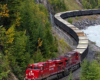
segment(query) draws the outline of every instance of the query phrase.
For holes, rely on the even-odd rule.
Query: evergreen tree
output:
[[[48,19],[49,16],[47,11],[44,7],[43,5],[39,5],[34,3],[34,0],[7,0],[6,2],[4,1],[0,1],[2,4],[8,3],[6,7],[8,7],[7,10],[9,9],[9,18],[2,17],[3,24],[5,24],[3,28],[3,26],[0,26],[0,44],[3,48],[2,49],[3,54],[6,61],[4,62],[7,64],[8,68],[5,72],[8,72],[4,74],[6,75],[7,73],[8,75],[9,65],[11,70],[18,78],[18,79],[22,80],[24,77],[25,72],[27,65],[32,64],[35,62],[37,62],[44,61],[48,59],[56,56],[57,48],[57,44],[54,37],[52,35],[51,31],[51,27],[50,23]],[[0,75],[0,79],[2,76],[2,78],[6,76],[4,76]],[[0,67],[0,71],[2,69],[1,65]],[[4,7],[3,9],[5,10]],[[1,17],[1,12],[0,15]],[[6,25],[5,23],[6,20]],[[9,63],[6,63],[7,62]]]
[[[83,64],[82,65],[81,76],[81,80],[99,80],[100,78],[100,69],[98,63],[95,61],[94,60],[91,64],[90,62],[85,60]]]
[[[53,45],[54,41],[53,37],[51,33],[51,29],[50,26],[51,26],[49,22],[47,16],[48,18],[47,10],[41,5],[37,5],[31,0],[27,0],[22,4],[20,12],[21,13],[20,17],[21,15],[21,22],[22,20],[21,25],[21,27],[17,29],[21,30],[25,30],[26,28],[26,32],[29,37],[30,44],[29,46],[30,50],[30,54],[33,55],[33,52],[34,54],[37,50],[38,42],[39,37],[43,42],[41,47],[38,48],[41,50],[41,54],[42,54],[44,58],[47,58],[47,56],[50,58],[54,56],[55,55],[53,55],[56,50],[57,52],[57,49],[54,44]],[[56,48],[54,48],[50,47],[53,46]]]

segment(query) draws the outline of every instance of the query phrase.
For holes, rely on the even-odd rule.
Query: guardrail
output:
[[[100,9],[91,9],[93,10],[90,9],[88,10],[80,10],[70,11],[62,12],[55,14],[54,19],[55,24],[60,27],[60,28],[66,32],[74,38],[78,44],[75,50],[73,51],[78,51],[80,53],[81,57],[81,61],[83,61],[83,60],[86,56],[88,52],[88,39],[86,35],[85,36],[84,32],[75,27],[75,26],[64,20],[66,18],[74,17],[79,16],[92,15],[96,14],[100,14]]]

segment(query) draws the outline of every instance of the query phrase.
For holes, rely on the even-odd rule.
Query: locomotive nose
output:
[[[31,70],[27,72],[26,75],[26,80],[34,80],[34,74],[32,70]]]
[[[33,71],[30,71],[28,75],[30,76],[28,77],[34,77],[34,75]]]

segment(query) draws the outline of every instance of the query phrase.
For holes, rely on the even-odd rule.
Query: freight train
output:
[[[41,62],[33,64],[28,65],[27,70],[26,68],[25,78],[23,79],[28,80],[51,80],[56,77],[57,78],[59,78],[61,76],[67,76],[65,75],[69,74],[70,70],[72,70],[72,71],[78,68],[79,67],[80,67],[81,60],[82,62],[86,56],[88,52],[88,39],[86,35],[80,30],[73,25],[68,22],[65,20],[63,19],[67,18],[79,16],[92,15],[96,14],[100,14],[100,9],[92,9],[94,10],[88,9],[90,10],[80,10],[70,11],[62,12],[55,14],[54,19],[55,24],[61,28],[64,32],[69,34],[71,37],[75,39],[78,45],[77,45],[76,49],[64,55],[54,59],[48,60],[45,62]]]
[[[60,76],[67,76],[65,75],[69,74],[69,72],[74,70],[80,67],[81,58],[79,52],[74,51],[70,51],[72,52],[69,52],[64,55],[57,58],[48,60],[44,62],[41,62],[28,65],[25,76],[25,80],[50,80],[56,78],[60,78]]]

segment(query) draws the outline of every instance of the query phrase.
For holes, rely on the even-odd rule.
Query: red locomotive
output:
[[[68,53],[64,55],[54,59],[48,60],[45,62],[41,62],[33,64],[28,65],[25,76],[25,80],[46,80],[50,79],[50,80],[56,77],[57,78],[59,78],[61,76],[66,76],[70,71],[71,69],[72,71],[76,69],[80,66],[81,58],[79,53],[74,51],[70,51],[72,52],[68,52]]]

